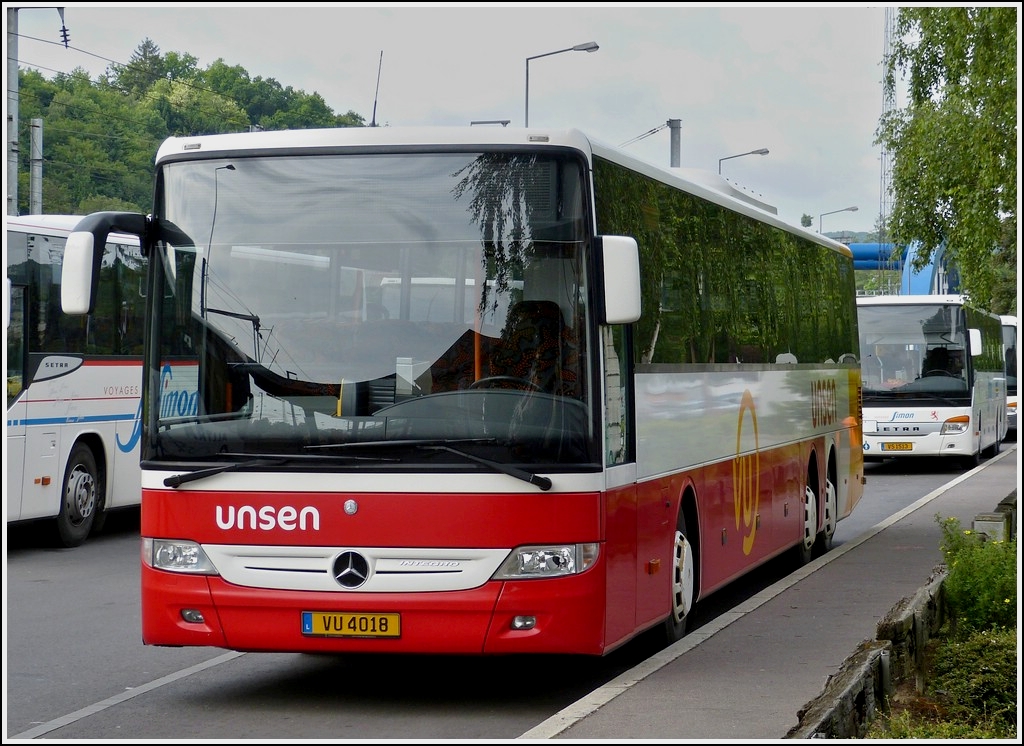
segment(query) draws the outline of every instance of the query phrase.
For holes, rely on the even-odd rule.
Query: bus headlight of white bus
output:
[[[964,414],[947,420],[943,423],[940,435],[957,435],[968,431],[970,423],[970,418]]]
[[[190,541],[158,539],[143,537],[141,550],[142,562],[147,566],[166,571],[193,574],[204,574],[217,575],[218,571],[199,544]]]
[[[497,580],[517,580],[535,578],[549,578],[581,573],[593,565],[597,560],[600,546],[596,543],[535,546],[517,547],[495,572],[493,578]]]

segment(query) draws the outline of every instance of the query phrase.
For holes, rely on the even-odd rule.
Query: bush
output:
[[[1015,727],[1017,712],[1017,668],[1016,661],[1017,637],[1015,628],[992,631],[979,631],[962,640],[952,639],[944,641],[937,649],[928,688],[944,705],[947,716],[957,721],[987,726],[996,731],[1009,732]]]
[[[958,519],[937,517],[943,536],[940,547],[945,557],[947,577],[943,584],[947,612],[954,637],[962,638],[979,631],[1016,627],[1017,599],[1016,581],[1017,541],[991,541],[971,530],[962,530]]]
[[[963,530],[957,519],[936,517],[942,531],[941,549],[945,558],[947,574],[943,584],[946,608],[946,623],[928,645],[924,671],[926,692],[915,695],[910,681],[910,693],[890,703],[891,710],[871,724],[865,737],[891,739],[1017,739],[1017,541],[991,541],[970,530]]]

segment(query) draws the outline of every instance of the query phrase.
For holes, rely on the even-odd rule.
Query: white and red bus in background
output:
[[[76,289],[64,281],[66,311],[89,310],[89,274],[109,230],[130,230],[143,237],[151,262],[142,459],[142,636],[145,644],[243,650],[482,654],[543,653],[602,655],[649,629],[671,641],[683,636],[693,604],[768,560],[789,553],[797,565],[830,548],[837,521],[851,513],[863,491],[854,266],[849,249],[718,190],[714,182],[655,167],[570,130],[475,128],[366,128],[267,132],[167,139],[159,150],[153,215],[97,214],[84,220],[74,238]],[[177,411],[182,386],[168,384],[167,371],[197,387],[197,409]]]
[[[101,253],[94,312],[86,316],[66,316],[60,310],[60,289],[65,241],[81,217],[72,215],[6,216],[6,354],[7,396],[5,490],[4,508],[7,523],[47,519],[56,527],[55,535],[64,546],[77,546],[101,527],[107,510],[140,504],[139,452],[146,265],[137,235],[109,234]]]
[[[1012,434],[1016,439],[1017,425],[1017,395],[1018,346],[1017,341],[1018,325],[1017,316],[1001,315],[1006,372],[1007,414],[1007,421],[1008,435]]]
[[[890,458],[940,457],[960,460],[968,469],[978,465],[982,456],[996,456],[1007,433],[1007,392],[1002,330],[1000,316],[972,307],[963,295],[866,295],[857,298],[861,339],[865,460],[878,461]]]

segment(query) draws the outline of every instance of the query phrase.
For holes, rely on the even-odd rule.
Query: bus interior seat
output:
[[[958,377],[960,374],[958,370],[952,353],[945,347],[935,347],[927,352],[922,367],[922,377],[926,376],[943,375]]]
[[[490,360],[490,375],[511,376],[529,381],[545,392],[570,395],[577,380],[569,359],[573,347],[558,304],[550,300],[525,300],[517,303],[510,308],[501,339]]]

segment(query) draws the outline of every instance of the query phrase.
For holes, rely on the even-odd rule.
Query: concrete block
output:
[[[1010,513],[1000,511],[991,513],[977,514],[972,521],[972,528],[976,533],[983,534],[991,541],[1007,541],[1011,536],[1012,526]]]

